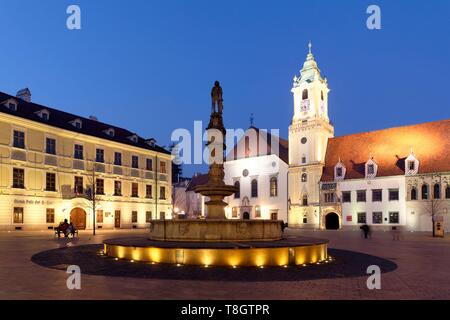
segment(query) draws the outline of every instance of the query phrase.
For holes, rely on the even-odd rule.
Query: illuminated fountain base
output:
[[[289,238],[273,241],[219,242],[189,242],[167,241],[158,241],[142,238],[125,238],[108,240],[104,242],[104,252],[109,256],[115,258],[154,263],[161,263],[183,265],[217,266],[240,267],[238,266],[254,267],[300,265],[320,262],[327,259],[327,249],[328,241],[309,238],[298,237],[296,238]]]

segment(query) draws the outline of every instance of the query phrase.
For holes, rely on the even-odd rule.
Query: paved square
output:
[[[285,234],[324,238],[330,239],[330,248],[359,252],[390,260],[398,265],[396,270],[387,273],[383,273],[381,279],[382,290],[368,290],[366,284],[367,276],[362,276],[313,280],[271,281],[259,281],[245,282],[226,279],[220,281],[170,278],[144,279],[125,277],[114,277],[82,274],[81,283],[81,290],[68,290],[66,284],[68,275],[63,264],[59,270],[43,267],[30,261],[33,255],[43,251],[59,248],[100,243],[105,239],[120,237],[143,237],[145,230],[101,231],[94,239],[89,232],[82,232],[79,239],[55,239],[52,232],[0,232],[0,253],[2,261],[0,265],[0,299],[420,299],[450,299],[450,238],[442,239],[433,238],[427,233],[404,233],[399,241],[393,241],[390,232],[374,232],[372,239],[362,239],[359,231],[326,231],[320,232],[292,230],[288,229]]]

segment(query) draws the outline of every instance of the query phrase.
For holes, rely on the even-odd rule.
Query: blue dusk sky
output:
[[[128,1],[96,0],[0,0],[0,31],[2,40],[0,90],[13,95],[19,88],[30,87],[35,102],[84,116],[95,115],[102,121],[127,128],[145,137],[155,137],[160,145],[169,145],[172,131],[177,127],[192,130],[194,120],[208,121],[210,106],[210,91],[215,79],[220,80],[224,91],[224,113],[226,126],[232,128],[248,128],[250,114],[254,113],[256,126],[263,128],[278,128],[285,139],[293,112],[291,88],[293,75],[298,74],[305,59],[309,39],[313,44],[313,52],[323,75],[327,77],[330,86],[329,111],[336,135],[340,135],[449,118],[450,110],[449,78],[450,74],[450,1],[286,1],[237,0],[219,1],[193,0]],[[71,4],[80,5],[82,29],[71,31],[66,28],[66,9]],[[381,7],[382,30],[370,30],[366,28],[367,8],[372,3]],[[189,175],[200,169],[193,166],[184,166],[185,175]]]

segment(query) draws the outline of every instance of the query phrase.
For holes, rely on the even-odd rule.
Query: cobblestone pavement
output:
[[[106,239],[118,237],[142,236],[145,231],[137,230],[107,232],[101,231],[93,238],[88,231],[82,232],[79,239],[54,239],[52,232],[0,232],[0,299],[224,299],[228,300],[233,299],[450,299],[450,237],[443,239],[432,238],[429,233],[404,233],[399,241],[393,241],[390,232],[374,232],[372,239],[362,239],[358,231],[303,231],[287,229],[286,234],[330,239],[330,248],[368,254],[394,262],[398,267],[394,270],[381,275],[381,290],[368,290],[366,284],[367,276],[325,278],[309,280],[295,278],[291,281],[266,281],[238,281],[234,279],[216,280],[183,279],[149,278],[116,277],[83,274],[81,280],[81,290],[68,290],[66,284],[68,275],[63,268],[58,270],[45,267],[31,261],[31,257],[40,252],[59,248],[100,243]]]

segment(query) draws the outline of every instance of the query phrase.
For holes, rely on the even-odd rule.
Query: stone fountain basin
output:
[[[201,242],[248,241],[272,241],[282,239],[281,221],[273,220],[243,220],[221,219],[215,220],[188,219],[186,220],[156,220],[151,222],[149,239],[161,241],[178,241]]]

